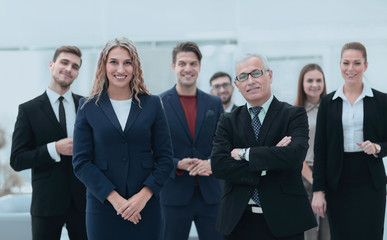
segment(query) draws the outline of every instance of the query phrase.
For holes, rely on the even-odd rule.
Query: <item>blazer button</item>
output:
[[[123,157],[122,160],[122,162],[127,162],[127,158],[125,157]]]
[[[125,144],[126,143],[126,139],[124,137],[122,140],[122,144]]]

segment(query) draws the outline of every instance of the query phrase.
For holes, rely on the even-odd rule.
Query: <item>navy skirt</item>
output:
[[[344,153],[344,159],[340,182],[339,186],[337,191],[327,190],[326,194],[327,208],[327,212],[330,228],[332,240],[342,240],[346,239],[357,240],[362,240],[366,239],[379,240],[383,240],[383,234],[385,210],[386,196],[386,186],[376,189],[372,181],[367,161],[377,161],[373,155],[368,155],[362,152],[357,152],[353,153]]]
[[[161,236],[161,210],[159,200],[159,198],[154,196],[150,199],[140,214],[142,218],[138,224],[134,224],[128,220],[124,220],[120,215],[117,215],[115,210],[111,204],[107,201],[103,204],[96,199],[92,194],[88,193],[87,196],[86,224],[88,239],[91,240],[104,240],[109,239],[113,240],[138,239],[147,239],[158,240]]]

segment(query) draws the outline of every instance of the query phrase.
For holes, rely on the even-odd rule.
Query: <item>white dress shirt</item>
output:
[[[66,121],[66,125],[68,139],[73,137],[73,133],[76,114],[76,111],[73,97],[71,91],[67,91],[64,95],[62,95],[64,97],[63,103],[65,111]],[[49,88],[47,88],[46,92],[48,96],[52,108],[59,123],[59,99],[60,95]],[[52,142],[47,144],[47,148],[50,155],[52,159],[53,159],[57,162],[60,162],[60,154],[57,153],[55,145],[56,142]]]
[[[344,152],[359,152],[363,151],[361,147],[356,144],[364,141],[363,127],[364,117],[364,96],[373,97],[373,93],[370,87],[363,82],[363,90],[359,97],[356,100],[352,106],[344,94],[343,89],[344,85],[337,90],[332,99],[333,100],[339,97],[342,99],[342,105],[343,103],[342,112],[342,119],[344,142]]]

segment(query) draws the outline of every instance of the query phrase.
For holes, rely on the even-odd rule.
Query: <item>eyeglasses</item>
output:
[[[231,85],[231,83],[226,82],[222,84],[216,84],[212,86],[213,90],[219,90],[223,87],[225,89],[230,87]]]
[[[263,75],[263,73],[270,71],[269,69],[262,70],[256,69],[251,72],[249,73],[242,73],[237,76],[236,76],[235,80],[241,82],[242,82],[248,79],[249,75],[250,75],[254,78],[258,78]]]

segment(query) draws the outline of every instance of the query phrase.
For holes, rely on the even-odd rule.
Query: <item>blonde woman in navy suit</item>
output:
[[[73,162],[75,174],[87,186],[87,197],[86,218],[87,232],[89,239],[159,239],[161,215],[160,210],[159,193],[164,183],[168,178],[173,167],[172,162],[172,149],[170,133],[165,114],[159,97],[150,95],[144,83],[139,56],[135,47],[132,42],[125,38],[110,40],[101,52],[93,88],[89,98],[81,100],[74,130],[74,157]]]
[[[379,240],[383,238],[384,219],[386,195],[386,175],[382,159],[387,153],[387,94],[371,89],[363,80],[363,75],[368,66],[366,49],[360,42],[346,43],[342,48],[340,66],[342,75],[344,79],[344,85],[337,90],[325,96],[320,103],[317,119],[314,151],[313,192],[312,206],[315,213],[323,217],[327,211],[332,240],[341,239],[362,240],[366,239]]]

